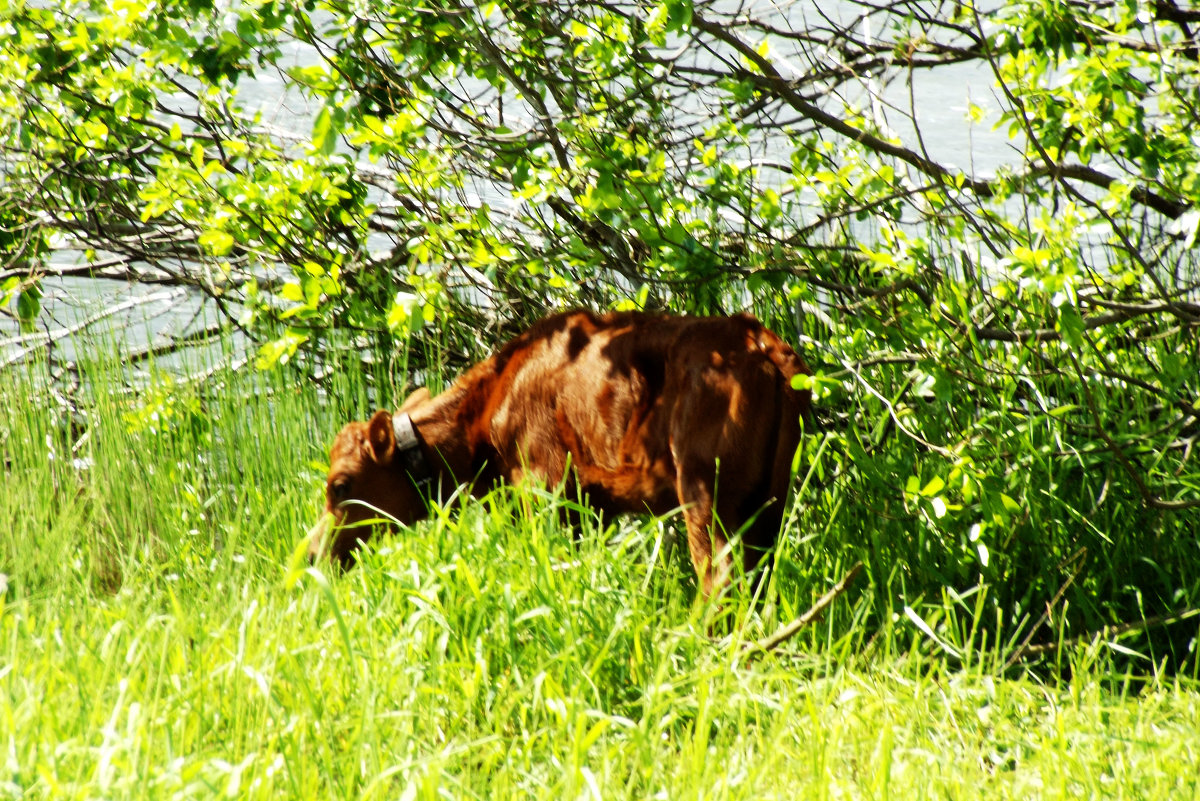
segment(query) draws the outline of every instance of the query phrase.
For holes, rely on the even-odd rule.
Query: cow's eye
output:
[[[350,482],[345,479],[339,479],[330,485],[330,494],[333,500],[339,502],[344,501],[349,495]]]

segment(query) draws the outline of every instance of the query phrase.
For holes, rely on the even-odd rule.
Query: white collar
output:
[[[413,424],[409,415],[405,413],[397,413],[392,415],[392,424],[396,445],[397,455],[402,461],[406,470],[418,488],[430,482],[432,478],[432,472],[420,447],[420,442]]]

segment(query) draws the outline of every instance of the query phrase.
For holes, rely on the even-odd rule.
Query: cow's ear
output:
[[[430,398],[430,391],[425,387],[421,387],[410,394],[400,407],[400,412],[409,412],[426,401]]]
[[[395,436],[392,421],[392,417],[389,412],[381,410],[375,413],[368,424],[368,444],[372,458],[379,464],[384,465],[390,463],[395,451]]]

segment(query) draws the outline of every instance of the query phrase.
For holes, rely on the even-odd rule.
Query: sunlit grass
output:
[[[1185,679],[1124,684],[1094,652],[1072,652],[1062,682],[1001,668],[1003,648],[925,620],[958,656],[951,658],[905,617],[867,625],[873,597],[864,578],[821,621],[775,655],[746,660],[738,647],[802,611],[849,567],[819,545],[841,535],[835,521],[808,537],[788,532],[775,577],[758,602],[735,596],[719,612],[698,602],[686,560],[662,548],[663,521],[585,519],[580,533],[563,524],[562,498],[539,490],[498,490],[379,543],[348,573],[293,564],[295,546],[318,513],[325,445],[352,409],[276,377],[234,377],[215,395],[175,385],[124,396],[101,367],[74,429],[38,402],[33,384],[0,388],[5,491],[0,494],[0,572],[6,576],[0,623],[0,798],[923,798],[1196,797],[1200,754],[1200,691]],[[155,426],[141,413],[160,403]],[[970,600],[947,599],[946,614]]]

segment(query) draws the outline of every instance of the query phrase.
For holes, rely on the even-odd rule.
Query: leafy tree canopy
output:
[[[823,413],[800,523],[812,531],[840,519],[847,551],[870,551],[880,593],[912,598],[931,587],[984,588],[1011,637],[1034,636],[1050,608],[1067,608],[1081,629],[1196,605],[1195,536],[1200,480],[1192,450],[1200,425],[1200,292],[1196,242],[1200,221],[1200,13],[1172,1],[1029,0],[978,5],[917,0],[807,4],[700,2],[289,2],[0,1],[0,286],[0,303],[28,325],[39,313],[38,285],[47,275],[86,274],[185,285],[205,294],[236,328],[258,341],[261,366],[294,359],[315,368],[338,351],[408,349],[414,366],[465,363],[549,308],[576,304],[719,312],[750,308],[804,344]],[[948,163],[927,147],[919,102],[899,103],[928,75],[959,69],[988,76],[993,95],[966,113],[981,128],[998,126],[1013,154],[999,169]],[[267,81],[314,112],[303,135],[277,129],[243,90]]]

